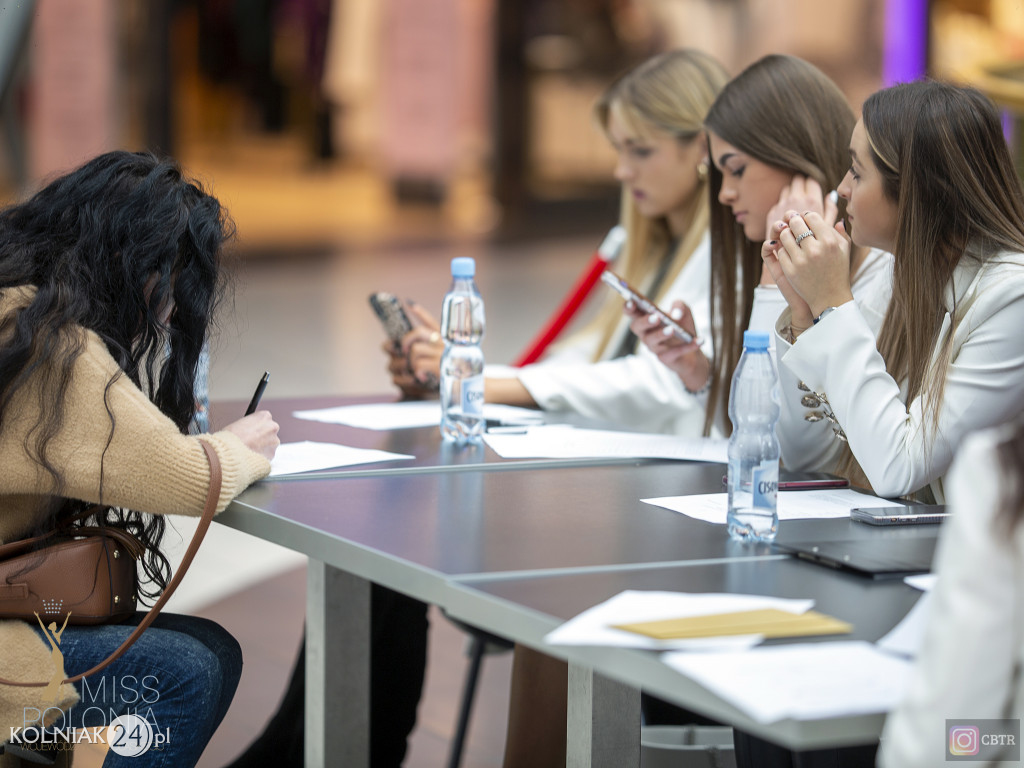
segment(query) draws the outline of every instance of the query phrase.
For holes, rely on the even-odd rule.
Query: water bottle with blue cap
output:
[[[458,257],[451,260],[452,285],[444,299],[441,318],[441,333],[446,343],[440,365],[441,434],[444,439],[458,444],[481,443],[485,427],[484,410],[484,358],[481,347],[485,324],[484,305],[474,281],[476,261],[469,257]]]
[[[780,450],[775,428],[780,414],[778,379],[769,346],[769,334],[746,330],[743,341],[744,349],[733,377],[728,409],[733,428],[728,447],[728,531],[731,538],[742,541],[761,542],[774,540],[778,530],[777,496]]]

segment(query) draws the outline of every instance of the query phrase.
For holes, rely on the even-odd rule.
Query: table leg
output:
[[[323,768],[329,764],[369,768],[370,654],[370,582],[319,561],[310,559],[307,569],[305,768]]]
[[[640,765],[640,693],[639,689],[614,681],[595,673],[589,668],[570,663],[568,673],[567,752],[566,768],[620,768]]]

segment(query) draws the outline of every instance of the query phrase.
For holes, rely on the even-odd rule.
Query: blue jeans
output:
[[[187,768],[195,765],[230,705],[241,674],[242,656],[238,643],[226,630],[209,620],[183,615],[161,614],[124,655],[102,671],[75,684],[81,699],[56,727],[94,728],[108,726],[115,717],[130,713],[146,718],[155,732],[166,736],[166,742],[137,757],[120,756],[110,749],[103,764],[105,768],[163,768]],[[68,626],[60,639],[66,674],[70,677],[87,670],[104,660],[128,635],[145,614],[138,613],[124,623],[98,626]],[[42,629],[36,629],[45,642]]]

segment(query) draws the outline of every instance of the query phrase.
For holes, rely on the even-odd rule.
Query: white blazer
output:
[[[518,370],[518,378],[539,406],[548,411],[568,411],[621,425],[632,430],[688,436],[702,435],[705,411],[702,400],[688,393],[677,374],[662,364],[646,346],[641,344],[635,354],[594,362],[571,360],[572,351]],[[666,293],[662,303],[667,308],[672,301],[681,300],[689,306],[693,314],[698,335],[706,342],[706,353],[710,354],[710,239],[706,234]],[[620,339],[628,323],[624,320],[615,336]],[[617,345],[614,340],[608,347],[613,350]]]
[[[944,523],[936,559],[938,582],[931,595],[926,632],[904,701],[890,715],[885,724],[878,762],[883,768],[932,768],[946,765],[946,720],[1024,718],[1024,526],[1018,525],[1010,537],[1002,519],[997,519],[1001,481],[994,446],[999,435],[991,430],[968,438],[947,479],[948,496],[954,515]]]
[[[812,425],[805,421],[793,381],[802,380],[814,391],[824,393],[875,493],[889,497],[901,496],[929,486],[936,501],[944,501],[942,478],[950,466],[956,448],[968,432],[1006,422],[1024,410],[1024,254],[1001,253],[983,262],[965,255],[956,269],[943,301],[946,308],[934,354],[953,325],[953,340],[936,430],[931,415],[923,412],[923,397],[919,396],[907,408],[905,388],[889,375],[875,344],[875,335],[855,301],[844,304],[801,335],[792,346],[781,335],[788,312],[777,323],[777,346],[782,368],[787,372],[779,434],[785,466],[796,469],[833,467],[840,447],[827,420]]]

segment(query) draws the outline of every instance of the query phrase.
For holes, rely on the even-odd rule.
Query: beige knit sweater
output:
[[[120,370],[97,335],[86,331],[87,346],[76,362],[65,407],[65,424],[49,446],[50,461],[63,472],[67,497],[158,514],[201,515],[209,482],[208,462],[197,437],[182,435],[172,421],[159,411],[127,377],[121,374],[108,391],[107,384]],[[15,395],[0,433],[0,542],[21,539],[34,526],[33,511],[38,508],[39,497],[53,492],[52,478],[25,453],[25,437],[48,404],[38,402],[38,389],[29,383]],[[53,673],[49,645],[21,621],[0,621],[0,679],[48,681]],[[218,512],[251,483],[267,475],[271,464],[232,434],[224,431],[204,436],[214,447],[222,463],[223,479]],[[44,688],[20,688],[0,685],[0,744],[9,738],[10,728],[22,725],[24,708],[69,707],[78,699],[72,685],[62,685],[56,702],[43,702]],[[5,316],[30,301],[31,289],[11,289],[0,294],[0,316]],[[109,409],[116,423],[111,438]]]

